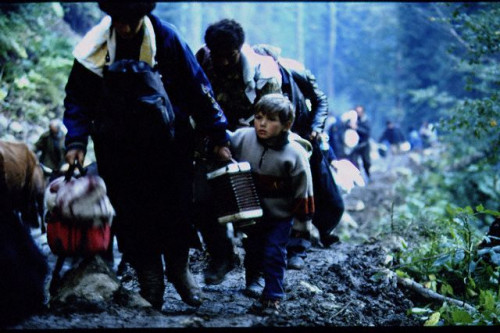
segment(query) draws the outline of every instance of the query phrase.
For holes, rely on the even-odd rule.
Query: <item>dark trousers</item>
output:
[[[357,167],[361,172],[361,169],[358,161],[360,157],[361,158],[363,166],[364,169],[367,176],[370,177],[371,158],[370,157],[370,147],[368,142],[362,143],[361,147],[357,148],[348,156],[348,160],[350,160],[356,168]]]
[[[259,272],[263,272],[265,281],[265,285],[262,296],[267,299],[281,299],[285,297],[284,286],[284,276],[286,268],[287,246],[292,225],[292,219],[264,219],[255,225],[250,227],[247,234],[248,236],[244,243],[245,255],[244,265],[246,270],[246,277],[248,278],[257,276]]]
[[[194,203],[191,212],[191,216],[193,223],[200,232],[206,247],[207,251],[214,262],[219,263],[226,261],[231,260],[234,255],[234,247],[231,239],[227,234],[227,230],[226,225],[218,222],[216,213],[214,209],[213,195],[206,178],[206,172],[213,171],[214,167],[208,166],[206,162],[201,161],[197,161],[194,179]]]
[[[296,256],[300,257],[305,259],[307,256],[307,251],[311,246],[310,235],[304,236],[298,235],[294,235],[294,233],[292,230],[292,234],[287,245],[288,258]]]

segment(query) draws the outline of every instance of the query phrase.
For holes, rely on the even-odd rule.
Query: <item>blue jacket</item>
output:
[[[186,128],[190,126],[189,115],[195,120],[197,129],[210,137],[215,145],[220,145],[228,142],[228,137],[225,131],[227,127],[227,120],[221,109],[214,98],[212,88],[207,78],[186,42],[180,37],[174,26],[161,20],[153,15],[149,15],[156,35],[157,53],[156,58],[165,88],[173,106],[176,117],[176,128]],[[95,116],[98,106],[102,83],[102,78],[89,70],[75,60],[66,88],[64,123],[68,130],[66,137],[66,150],[74,148],[86,149],[90,132],[90,125]]]

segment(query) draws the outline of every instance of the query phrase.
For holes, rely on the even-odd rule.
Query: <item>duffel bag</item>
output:
[[[64,222],[60,220],[49,218],[47,229],[47,238],[49,247],[54,254],[59,255],[66,256],[89,255],[99,253],[107,250],[109,246],[111,238],[111,231],[110,224],[105,223],[100,226],[82,226],[82,224],[68,222]]]
[[[65,256],[90,255],[105,251],[109,246],[111,238],[111,224],[115,212],[106,194],[106,189],[103,179],[94,175],[85,176],[86,170],[76,163],[67,170],[66,176],[54,180],[49,186],[48,191],[50,195],[46,196],[46,205],[48,209],[47,220],[47,238],[49,247],[54,254]],[[81,178],[72,178],[75,167],[79,167]]]

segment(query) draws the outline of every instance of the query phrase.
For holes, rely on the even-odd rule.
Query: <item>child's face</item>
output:
[[[257,136],[261,139],[267,139],[272,138],[277,136],[284,131],[288,129],[286,125],[283,125],[280,121],[278,114],[273,115],[269,114],[265,115],[260,112],[255,114],[254,123],[254,127],[256,131]]]

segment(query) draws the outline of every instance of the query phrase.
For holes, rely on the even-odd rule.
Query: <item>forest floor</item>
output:
[[[410,293],[400,288],[393,279],[377,279],[377,273],[390,266],[390,253],[398,244],[390,234],[377,233],[377,222],[389,216],[392,204],[398,201],[394,189],[394,184],[398,177],[398,168],[408,167],[410,160],[407,154],[374,161],[372,177],[364,188],[356,188],[344,197],[347,208],[345,216],[337,228],[342,240],[328,248],[313,247],[309,253],[303,270],[287,270],[285,277],[286,299],[282,304],[280,314],[261,316],[252,314],[248,311],[254,300],[245,296],[242,292],[244,285],[244,271],[241,265],[227,275],[223,283],[215,286],[208,286],[203,283],[203,270],[206,265],[206,254],[196,249],[191,252],[191,268],[204,293],[204,303],[197,309],[183,303],[171,284],[167,283],[164,306],[161,312],[148,308],[131,308],[113,302],[91,307],[49,308],[42,313],[35,315],[12,327],[16,329],[83,329],[221,327],[264,327],[353,326],[357,327],[422,326],[422,321],[406,313],[415,305],[409,297]],[[137,290],[137,283],[132,279],[122,278],[121,285],[131,290]],[[41,242],[42,249],[49,259],[49,264],[53,267],[54,257],[45,243]],[[116,263],[120,257],[117,251]]]

